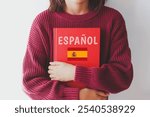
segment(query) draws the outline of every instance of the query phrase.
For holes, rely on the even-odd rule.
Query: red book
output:
[[[54,61],[59,61],[68,63],[73,64],[79,66],[95,67],[99,67],[100,65],[100,28],[54,28]],[[72,87],[83,88],[87,87],[85,85],[85,84],[78,82],[72,81],[68,81],[70,82],[65,82],[65,85]]]

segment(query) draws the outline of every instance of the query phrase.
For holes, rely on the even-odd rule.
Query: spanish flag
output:
[[[67,53],[67,59],[69,60],[73,60],[78,61],[76,60],[81,61],[87,60],[88,56],[88,52],[87,48],[68,48]]]

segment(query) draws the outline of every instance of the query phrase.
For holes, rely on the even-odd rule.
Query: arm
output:
[[[75,72],[75,70],[76,66],[66,63],[62,62],[50,62],[50,64],[48,68],[49,70],[48,69],[49,77],[52,79],[50,80],[56,81],[60,81],[64,82],[72,80],[74,80]],[[108,99],[108,95],[110,94],[102,91],[97,91],[92,89],[84,88],[85,89],[81,89],[79,93],[79,99],[82,100],[104,100]]]
[[[131,55],[129,47],[127,38],[127,34],[126,30],[125,23],[122,17],[119,17],[119,20],[116,21],[113,26],[111,34],[111,39],[110,56],[108,62],[104,64],[99,68],[91,68],[78,66],[76,67],[75,80],[86,84],[88,87],[89,88],[97,90],[103,90],[112,93],[117,93],[126,89],[130,86],[133,76],[133,70],[131,62]]]
[[[83,88],[85,89],[81,89],[79,95],[80,100],[107,100],[109,95],[109,93],[104,93],[106,92],[98,91],[93,89]]]
[[[37,100],[44,99],[78,99],[79,97],[79,89],[66,87],[59,81],[52,81],[49,77],[47,72],[48,68],[49,57],[46,53],[46,49],[45,48],[50,46],[44,46],[44,43],[43,43],[45,39],[41,31],[40,33],[40,28],[39,28],[37,19],[36,19],[33,24],[31,29],[30,34],[29,40],[26,52],[23,63],[23,81],[24,91],[33,99],[39,99]]]

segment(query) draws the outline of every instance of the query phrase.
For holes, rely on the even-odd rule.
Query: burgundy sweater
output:
[[[133,76],[133,70],[131,62],[131,54],[127,38],[127,34],[124,20],[121,14],[117,11],[111,8],[103,6],[100,11],[95,12],[93,11],[83,15],[71,15],[64,12],[59,13],[55,12],[51,12],[48,10],[44,11],[37,16],[33,22],[31,29],[28,43],[27,48],[24,59],[23,66],[23,84],[25,92],[33,99],[60,99],[64,100],[69,99],[69,100],[74,99],[79,99],[79,93],[80,89],[68,87],[64,85],[59,81],[51,81],[49,77],[48,70],[49,61],[53,61],[53,28],[56,27],[83,27],[81,28],[100,27],[101,29],[101,62],[100,60],[101,66],[100,68],[90,67],[76,66],[75,80],[83,83],[87,85],[87,87],[93,89],[106,91],[112,93],[117,93],[122,91],[126,89],[130,86]]]

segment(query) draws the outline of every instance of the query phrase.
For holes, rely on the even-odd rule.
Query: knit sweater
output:
[[[100,11],[91,11],[85,14],[81,15],[72,15],[65,12],[51,12],[48,10],[44,11],[37,16],[33,22],[30,32],[28,44],[23,63],[23,82],[24,90],[30,98],[35,99],[41,100],[42,99],[53,100],[57,99],[58,100],[79,100],[79,93],[80,89],[76,88],[68,87],[59,81],[54,81],[49,78],[48,69],[49,62],[53,60],[53,28],[59,27],[76,28],[92,28],[99,27],[101,30],[101,60],[100,58],[101,67],[92,67],[76,66],[75,77],[75,81],[77,81],[86,84],[87,88],[98,90],[102,90],[111,93],[117,93],[122,91],[126,89],[130,86],[133,76],[133,70],[131,60],[131,54],[127,38],[126,26],[124,20],[122,16],[118,11],[108,7],[103,6]]]

